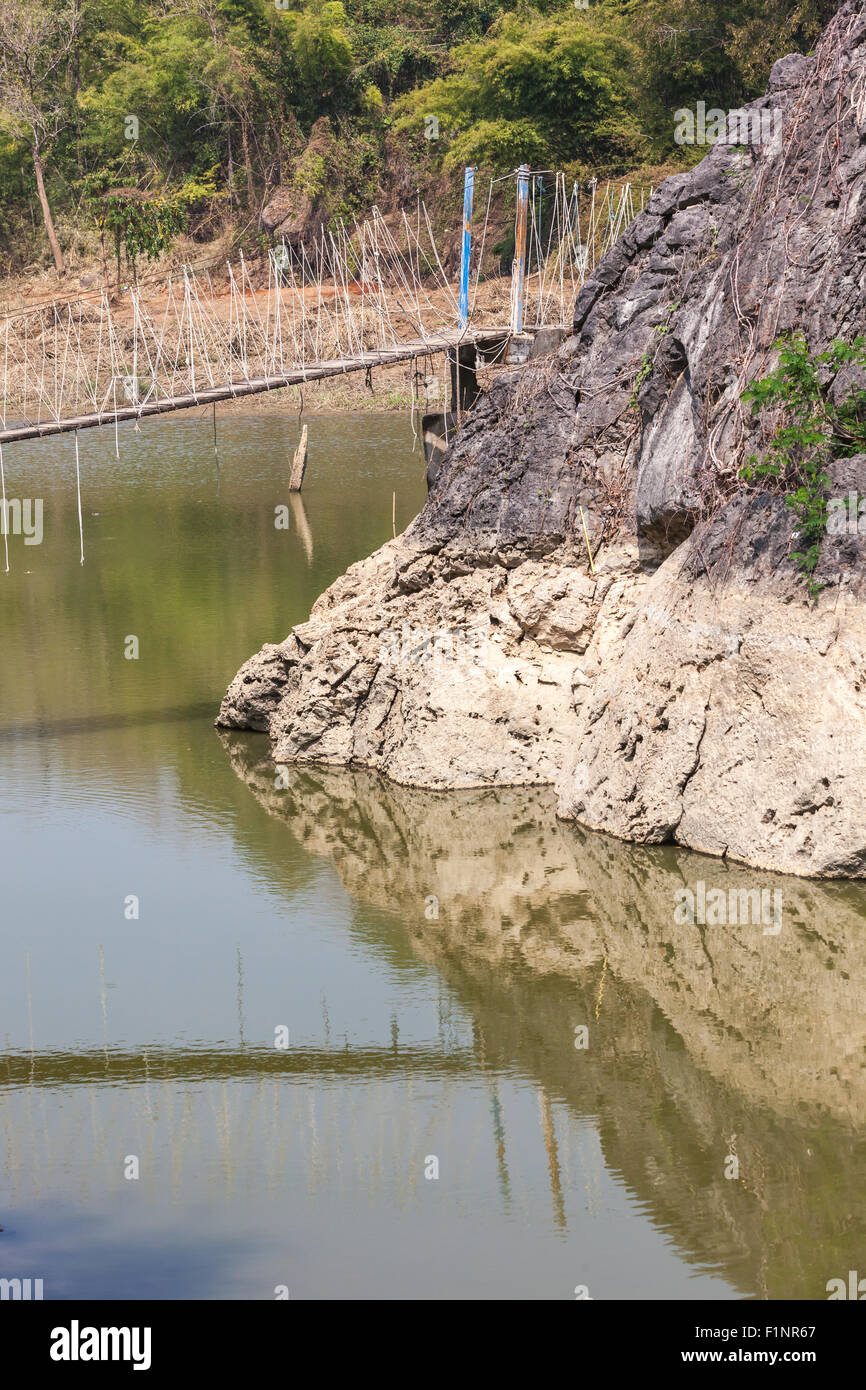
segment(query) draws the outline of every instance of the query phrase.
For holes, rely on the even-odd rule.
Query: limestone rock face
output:
[[[267,231],[280,234],[284,240],[292,242],[303,236],[313,217],[313,204],[309,197],[288,185],[281,185],[274,193],[262,210],[261,215],[262,224]]]
[[[336,581],[285,643],[267,646],[238,673],[222,704],[218,724],[269,731],[276,760],[365,764],[404,784],[438,788],[555,782],[561,815],[631,840],[682,845],[799,875],[866,876],[866,795],[857,785],[866,752],[866,626],[863,537],[826,536],[817,577],[824,586],[813,600],[790,555],[797,549],[794,516],[779,496],[745,487],[741,465],[766,445],[766,428],[742,403],[743,388],[775,365],[774,343],[782,330],[800,329],[814,352],[866,330],[866,17],[861,4],[847,3],[833,20],[813,57],[789,56],[774,66],[768,94],[740,115],[749,139],[717,143],[693,171],[667,180],[582,287],[575,304],[572,334],[554,355],[500,376],[476,403],[446,454],[424,509],[407,531]],[[841,495],[866,488],[863,459],[835,460],[831,482]]]
[[[623,615],[627,596],[639,581],[635,547],[610,547],[595,577],[571,565],[525,564],[513,570],[493,563],[465,574],[396,540],[353,567],[315,603],[310,617],[282,645],[268,645],[241,669],[227,692],[218,721],[223,727],[268,729],[276,762],[356,763],[379,769],[399,783],[432,788],[554,782],[576,731],[573,683],[583,679],[575,663],[594,630],[598,636]]]
[[[866,535],[826,537],[818,575],[828,586],[814,608],[801,600],[802,580],[789,556],[793,521],[781,498],[738,498],[689,538],[648,580],[635,621],[611,664],[591,644],[583,663],[593,680],[560,781],[560,813],[625,838],[653,843],[672,839],[696,849],[795,874],[856,877],[866,873],[866,615],[864,600]],[[865,456],[846,465],[846,477],[857,463],[860,495],[866,490]],[[724,585],[712,578],[725,570]]]

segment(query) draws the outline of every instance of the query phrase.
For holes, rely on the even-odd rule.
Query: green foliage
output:
[[[812,356],[803,333],[796,332],[776,340],[780,363],[769,376],[751,381],[741,395],[756,416],[767,410],[783,411],[784,419],[776,428],[762,461],[753,455],[740,472],[744,480],[771,479],[785,492],[786,504],[797,516],[799,549],[791,554],[806,579],[811,596],[823,587],[813,579],[820,555],[820,545],[827,528],[827,493],[830,483],[826,469],[831,460],[866,451],[866,389],[851,381],[841,400],[834,400],[832,390],[842,369],[866,369],[866,337],[858,337],[850,343],[835,338],[827,350]]]
[[[499,6],[490,0],[435,0],[435,11],[442,31],[452,40],[463,40],[482,36],[489,28],[500,12]]]
[[[428,114],[436,114],[442,134],[446,171],[471,162],[502,170],[521,162],[561,164],[572,160],[595,160],[610,166],[626,168],[643,154],[645,144],[636,115],[629,73],[634,55],[627,41],[589,13],[571,11],[548,17],[531,10],[501,17],[481,40],[459,45],[452,54],[452,71],[413,92],[405,101],[401,128],[420,131]]]
[[[654,352],[648,349],[643,354],[638,372],[635,377],[629,403],[630,407],[634,409],[638,409],[638,398],[641,387],[651,373],[654,359]]]
[[[304,86],[322,97],[329,97],[348,79],[353,67],[353,52],[351,38],[347,28],[345,8],[339,0],[311,0],[303,11],[288,11],[284,19],[291,35],[291,45],[301,82]]]
[[[156,260],[169,249],[176,235],[186,227],[190,210],[203,201],[216,196],[215,169],[211,169],[202,176],[191,176],[172,192],[160,192],[146,195],[133,188],[113,186],[107,176],[89,176],[82,180],[82,192],[100,233],[108,235],[113,240],[119,280],[122,251],[135,276],[137,263],[143,258],[149,261]]]
[[[643,122],[659,155],[674,153],[672,118],[677,108],[693,109],[697,100],[703,100],[708,108],[734,109],[764,93],[772,63],[791,51],[806,51],[838,7],[837,0],[718,0],[711,5],[705,0],[607,0],[604,9],[617,12],[637,51]]]
[[[119,274],[121,246],[134,271],[138,259],[156,260],[170,246],[172,238],[184,225],[183,213],[176,204],[160,200],[144,201],[121,190],[103,194],[97,225],[108,232],[114,239]]]
[[[161,190],[171,199],[182,185],[214,171],[214,196],[189,206],[192,234],[223,216],[258,235],[257,213],[276,186],[298,179],[330,217],[336,208],[350,214],[473,162],[488,174],[521,164],[568,169],[573,177],[605,176],[674,157],[681,168],[701,157],[702,148],[675,146],[673,111],[702,100],[728,109],[763,91],[772,61],[788,51],[809,48],[834,6],[833,0],[626,0],[593,0],[588,9],[576,9],[573,0],[287,0],[291,7],[279,10],[273,0],[57,0],[0,0],[0,11],[74,15],[81,32],[68,52],[51,51],[51,76],[37,94],[47,190],[61,229],[75,222],[82,180],[108,173],[111,185]],[[0,256],[8,269],[47,253],[28,142],[33,128],[0,92]],[[303,161],[314,125],[327,116],[337,145],[321,166]],[[425,140],[425,117],[439,117],[440,139]],[[128,136],[129,116],[137,120],[137,137]]]
[[[137,259],[143,256],[148,260],[156,260],[170,246],[172,238],[184,225],[183,214],[177,205],[160,201],[138,203],[110,196],[106,200],[106,210],[105,219],[107,227],[122,239],[127,259],[135,266]]]
[[[363,82],[370,80],[391,99],[409,90],[421,80],[429,79],[442,64],[442,47],[434,42],[429,34],[406,27],[399,23],[365,23],[355,26],[353,33],[353,46],[358,62],[356,78]]]

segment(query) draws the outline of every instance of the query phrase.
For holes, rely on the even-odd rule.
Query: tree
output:
[[[0,0],[0,127],[27,145],[30,151],[45,228],[58,274],[65,274],[65,266],[45,185],[45,163],[53,144],[70,122],[73,107],[66,81],[67,70],[80,25],[80,6],[74,2],[55,7],[40,0]]]
[[[705,0],[604,0],[612,19],[616,14],[640,53],[639,78],[642,118],[661,155],[672,152],[673,111],[704,101],[707,107],[734,108],[763,94],[774,60],[792,51],[807,51],[838,6],[838,0],[718,0],[710,6]]]
[[[525,161],[535,164],[589,163],[628,167],[641,155],[645,141],[636,116],[630,44],[591,12],[573,11],[549,15],[531,11],[501,16],[482,39],[461,44],[452,51],[452,71],[415,90],[404,100],[403,128],[415,128],[435,114],[444,137],[446,171],[470,163],[484,163],[503,170]]]
[[[341,0],[313,0],[304,11],[291,11],[286,15],[287,23],[291,26],[292,46],[302,83],[320,97],[331,97],[349,78],[353,64],[353,54],[351,40],[346,27],[346,14]]]

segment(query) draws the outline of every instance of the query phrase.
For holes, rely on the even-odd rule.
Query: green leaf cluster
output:
[[[751,381],[741,395],[755,416],[770,411],[781,417],[762,459],[755,454],[740,472],[744,481],[771,480],[784,492],[787,505],[796,515],[798,550],[791,552],[813,596],[823,586],[813,578],[820,558],[820,547],[827,528],[828,462],[866,451],[866,389],[858,383],[866,369],[866,338],[859,336],[849,343],[835,338],[825,351],[812,355],[803,332],[795,331],[778,339],[774,346],[780,353],[777,368],[767,376]],[[836,390],[841,372],[846,374],[841,391]]]
[[[484,164],[498,172],[523,162],[560,167],[575,160],[627,167],[645,155],[647,146],[637,117],[631,75],[635,57],[629,41],[591,14],[573,10],[548,16],[535,11],[501,15],[483,38],[460,45],[452,52],[451,71],[407,96],[397,128],[419,132],[428,116],[435,115],[445,140],[444,166],[448,170],[467,164]]]

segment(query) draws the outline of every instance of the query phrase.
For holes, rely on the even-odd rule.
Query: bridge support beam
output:
[[[476,351],[474,343],[458,345],[448,350],[447,356],[449,365],[451,392],[451,409],[458,417],[472,406],[479,393],[479,388],[476,370]]]
[[[452,411],[427,413],[422,416],[422,433],[426,467],[426,479],[428,491],[433,487],[439,475],[441,465],[447,451],[447,447],[458,427],[456,415]]]

